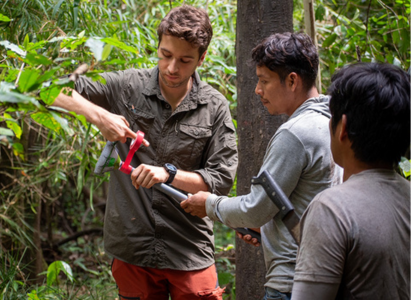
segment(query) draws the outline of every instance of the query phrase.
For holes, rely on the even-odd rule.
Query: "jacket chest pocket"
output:
[[[187,170],[193,170],[197,169],[201,166],[204,149],[209,139],[212,135],[212,131],[211,128],[188,124],[180,123],[179,128],[179,137],[177,146],[181,155],[181,160],[178,162],[181,167]]]
[[[130,114],[131,120],[130,125],[131,123],[131,128],[135,133],[138,129],[142,131],[147,135],[153,127],[155,116],[148,113],[137,108],[132,107],[128,105],[127,106]]]

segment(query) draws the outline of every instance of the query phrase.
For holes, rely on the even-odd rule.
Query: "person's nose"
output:
[[[255,94],[260,95],[258,96],[262,96],[263,94],[263,92],[258,82],[255,89]]]
[[[174,74],[178,72],[178,63],[176,59],[172,59],[169,65],[168,66],[168,70],[170,74]]]

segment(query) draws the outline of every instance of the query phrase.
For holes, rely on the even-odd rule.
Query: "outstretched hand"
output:
[[[206,209],[206,205],[205,207],[207,197],[211,194],[210,193],[202,191],[188,197],[188,199],[181,202],[180,205],[185,211],[185,212],[189,213],[194,216],[199,216],[197,217],[203,218],[207,216]]]

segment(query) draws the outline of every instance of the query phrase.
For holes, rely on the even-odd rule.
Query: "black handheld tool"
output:
[[[260,233],[248,228],[236,228],[234,229],[243,235],[251,235],[252,238],[256,238],[259,244],[260,242],[261,244],[261,235]]]
[[[258,184],[262,186],[270,199],[276,206],[279,210],[278,214],[280,214],[282,220],[297,244],[299,244],[300,240],[300,228],[299,224],[300,220],[299,216],[295,213],[294,208],[292,204],[288,198],[284,193],[281,188],[275,181],[267,171],[263,171],[259,177],[253,177],[252,184]]]

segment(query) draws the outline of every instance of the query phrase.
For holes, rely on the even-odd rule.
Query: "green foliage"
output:
[[[56,261],[51,264],[50,265],[47,270],[47,286],[51,286],[55,283],[59,284],[59,273],[62,271],[72,283],[73,281],[73,275],[71,267],[66,263],[62,261]]]
[[[23,267],[21,259],[17,259],[17,255],[13,253],[7,253],[7,254],[0,256],[0,299],[24,299],[22,293],[19,291],[24,287],[25,283],[21,280],[20,275],[22,272]]]
[[[94,166],[105,144],[95,126],[87,123],[83,117],[50,106],[61,91],[66,92],[74,84],[66,77],[84,62],[90,67],[85,75],[101,82],[100,72],[133,68],[150,68],[156,65],[157,36],[156,29],[161,19],[170,9],[170,0],[147,1],[117,0],[0,0],[0,200],[0,248],[2,263],[0,289],[1,297],[9,299],[58,299],[102,299],[107,297],[97,291],[110,280],[109,260],[104,254],[101,237],[79,238],[57,246],[58,242],[76,232],[90,228],[101,228],[102,224],[101,202],[95,199],[106,197],[105,184],[109,176],[97,177],[93,175]],[[357,47],[363,61],[385,61],[399,65],[406,70],[410,65],[410,49],[409,26],[410,6],[409,1],[397,0],[388,4],[379,0],[369,1],[360,0],[340,2],[332,0],[323,0],[314,2],[319,40],[323,86],[325,92],[332,74],[343,65],[357,61]],[[204,63],[199,70],[201,76],[226,96],[230,103],[234,118],[237,100],[235,43],[236,21],[236,0],[199,0],[187,1],[171,1],[173,6],[181,5],[183,2],[208,9],[214,30],[214,36]],[[36,286],[29,290],[21,270],[27,267],[20,259],[27,249],[36,250],[34,238],[36,231],[40,236],[44,249],[51,249],[54,254],[44,253],[48,262],[67,260],[73,269],[72,277],[77,279],[57,286],[53,284]],[[235,299],[234,262],[225,256],[234,242],[234,231],[216,223],[215,230],[220,283],[229,287],[225,299]],[[294,31],[304,30],[302,0],[294,0]],[[402,174],[409,179],[410,161],[404,159],[400,165]],[[60,262],[50,278],[50,283],[62,267]],[[40,223],[33,222],[38,216]],[[230,195],[235,196],[235,187]],[[114,288],[109,288],[108,296]]]
[[[315,12],[321,61],[322,83],[323,90],[325,91],[330,81],[330,76],[338,69],[347,64],[356,62],[360,60],[364,62],[387,62],[401,67],[406,70],[410,67],[410,1],[400,0],[389,2],[378,0],[350,0],[343,3],[332,0],[315,1]]]
[[[59,255],[53,251],[62,251],[63,258],[73,267],[73,278],[82,277],[83,281],[55,285],[50,283],[56,280],[63,263],[55,262],[50,265],[47,279],[49,284],[26,291],[27,286],[21,287],[19,297],[33,299],[53,299],[57,297],[68,299],[84,298],[77,284],[100,287],[95,294],[101,300],[106,289],[100,286],[112,281],[109,274],[109,262],[100,244],[97,253],[103,253],[99,259],[92,259],[96,250],[88,247],[89,243],[82,238],[59,245],[59,241],[69,238],[72,233],[89,228],[102,228],[101,211],[93,208],[102,205],[95,199],[104,199],[106,191],[104,187],[109,175],[98,177],[93,175],[94,166],[105,143],[95,126],[87,123],[83,117],[50,106],[60,92],[65,92],[74,85],[67,77],[83,62],[91,66],[85,75],[95,80],[101,80],[98,72],[133,68],[150,68],[157,64],[157,40],[156,29],[161,19],[170,9],[170,1],[123,1],[67,0],[0,0],[0,52],[2,56],[0,60],[0,195],[2,202],[0,209],[0,252],[7,254],[11,249],[21,255],[26,248],[35,251],[44,251],[45,260],[61,261]],[[234,53],[236,1],[216,1],[208,7],[215,33],[207,58],[200,70],[202,77],[228,97],[234,108],[236,99],[235,78],[235,57]],[[207,1],[184,1],[196,6],[207,7]],[[35,248],[36,232],[44,243],[41,249]],[[93,237],[93,243],[101,244],[101,237]],[[181,5],[183,1],[173,1],[173,6]],[[10,293],[5,298],[13,299]],[[37,217],[42,223],[35,223]]]

